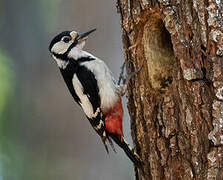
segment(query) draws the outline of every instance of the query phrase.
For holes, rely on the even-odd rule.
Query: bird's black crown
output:
[[[62,39],[62,37],[66,36],[70,36],[71,31],[65,31],[63,32],[62,32],[55,37],[54,37],[49,46],[49,50],[51,53],[51,50],[54,44],[58,42]]]

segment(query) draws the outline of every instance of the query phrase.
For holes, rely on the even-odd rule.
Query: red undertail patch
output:
[[[123,134],[122,125],[123,111],[121,98],[120,97],[113,107],[106,111],[105,114],[106,118],[105,119],[105,124],[106,130],[117,135],[121,139],[119,140],[123,141]]]

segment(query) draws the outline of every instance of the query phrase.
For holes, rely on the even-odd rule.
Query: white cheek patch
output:
[[[60,41],[56,43],[52,48],[52,52],[54,52],[56,54],[64,54],[68,49],[71,44],[72,43],[67,43]]]

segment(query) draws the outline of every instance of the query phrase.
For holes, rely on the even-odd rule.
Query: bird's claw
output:
[[[121,87],[120,94],[123,96],[127,90],[127,86],[131,78],[136,74],[142,70],[143,66],[137,69],[136,68],[134,62],[131,60],[128,61],[123,63],[123,65],[121,67],[121,72],[119,78],[118,84],[119,86],[122,80],[122,85],[119,87]],[[128,73],[127,68],[127,66],[129,70],[131,65],[135,66],[134,67],[134,69],[136,69],[135,71],[131,72]],[[126,69],[126,76],[124,76],[124,69]]]

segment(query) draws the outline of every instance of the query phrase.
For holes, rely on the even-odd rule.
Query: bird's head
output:
[[[78,58],[78,56],[83,47],[84,47],[86,39],[87,39],[89,34],[95,31],[97,29],[93,29],[91,30],[83,33],[79,33],[75,31],[65,31],[59,34],[55,37],[53,39],[50,44],[49,49],[49,50],[53,57],[57,62],[59,61],[63,61],[65,62],[69,60],[71,58]]]

